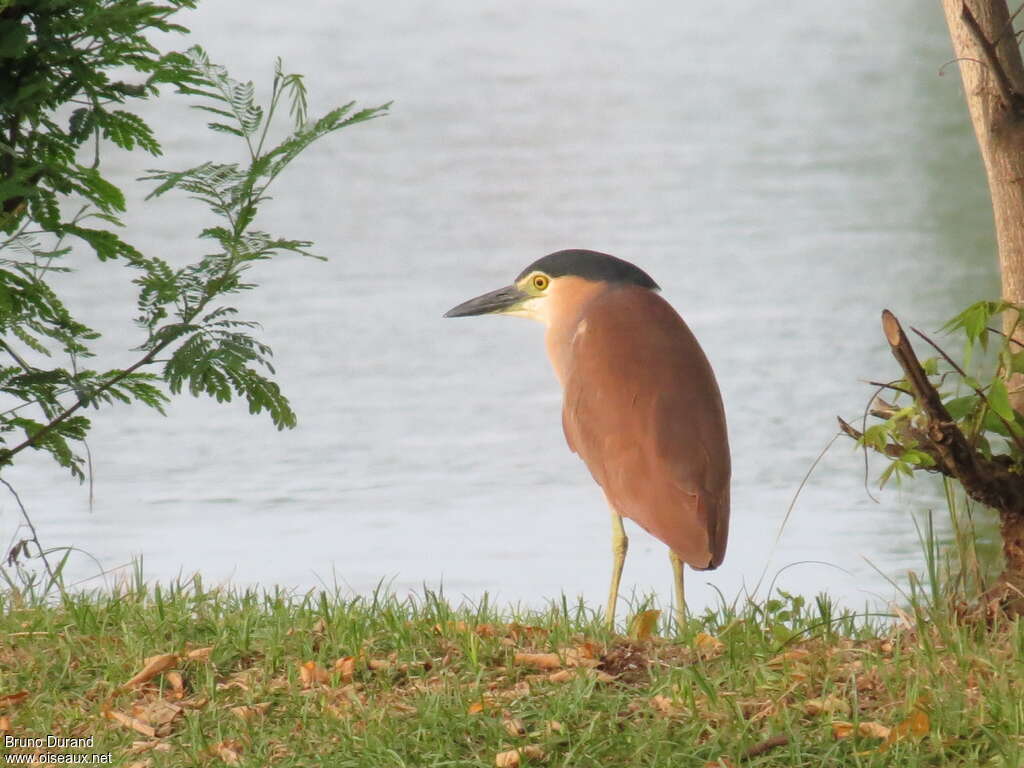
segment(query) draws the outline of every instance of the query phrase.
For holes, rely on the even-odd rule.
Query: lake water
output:
[[[922,564],[911,513],[943,506],[928,482],[866,496],[862,456],[840,439],[806,483],[777,546],[772,545],[800,481],[836,431],[836,414],[858,419],[871,390],[863,381],[898,376],[879,330],[879,311],[888,306],[908,324],[931,330],[969,301],[999,293],[987,194],[955,67],[938,72],[952,54],[939,7],[865,0],[845,4],[736,2],[694,10],[671,2],[364,2],[213,0],[182,18],[215,59],[267,91],[275,55],[308,77],[314,112],[356,98],[363,106],[395,101],[389,117],[344,131],[314,147],[275,188],[262,228],[315,241],[328,263],[287,259],[259,266],[252,277],[263,286],[240,304],[262,324],[301,424],[285,434],[236,405],[179,397],[166,418],[137,407],[98,413],[91,441],[95,498],[41,457],[29,457],[8,473],[50,545],[75,544],[111,569],[141,555],[147,577],[162,580],[200,570],[208,580],[308,588],[325,584],[364,594],[383,581],[399,592],[442,585],[447,595],[540,605],[563,592],[603,604],[610,565],[608,516],[600,493],[561,436],[559,390],[544,356],[541,327],[516,319],[441,320],[442,312],[465,299],[508,282],[525,264],[552,250],[579,246],[613,253],[645,267],[693,328],[717,371],[726,406],[734,455],[733,522],[728,556],[719,571],[689,576],[689,600],[696,607],[755,588],[764,571],[784,587],[810,596],[825,588],[856,608],[893,597],[887,580]],[[67,289],[82,317],[107,334],[100,346],[111,367],[128,363],[142,336],[122,330],[131,315],[131,273],[82,254]],[[143,110],[165,145],[159,160],[109,154],[110,175],[127,186],[148,167],[179,168],[236,153],[227,137],[204,130],[202,115],[174,96]],[[144,187],[136,187],[127,238],[143,250],[177,261],[203,253],[194,236],[207,221],[200,207],[180,194],[143,204]],[[656,591],[667,604],[671,579],[664,546],[633,527],[623,593]],[[0,521],[9,535],[17,524],[16,506],[4,497]],[[76,555],[75,576],[95,574],[94,563]]]

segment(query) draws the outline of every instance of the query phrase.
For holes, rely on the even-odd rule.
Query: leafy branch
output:
[[[1024,612],[1024,416],[1012,407],[1012,397],[1019,393],[1014,380],[1024,369],[1024,353],[1015,347],[1011,336],[1021,321],[1023,307],[1004,301],[982,301],[970,306],[943,326],[947,332],[962,332],[966,339],[963,364],[958,364],[946,351],[919,330],[911,329],[939,354],[921,362],[900,322],[886,309],[882,314],[882,330],[905,378],[882,386],[896,392],[893,404],[876,396],[867,410],[882,422],[859,430],[840,418],[840,429],[865,448],[886,456],[889,462],[881,477],[882,485],[892,476],[909,476],[920,470],[936,472],[958,482],[967,496],[999,512],[1005,567],[994,598],[1013,612]],[[1005,335],[989,328],[993,317],[1008,314],[1010,330]],[[977,375],[970,374],[972,360],[979,350],[987,357]],[[910,402],[902,406],[894,402],[909,394]],[[999,338],[997,349],[990,348],[990,336]],[[961,395],[961,385],[970,392]]]
[[[1024,353],[1012,338],[1012,330],[1005,334],[990,327],[992,320],[1005,313],[1012,313],[1014,329],[1020,322],[1023,308],[1005,301],[982,301],[971,305],[944,325],[942,330],[947,333],[963,333],[965,340],[962,363],[957,363],[952,356],[925,334],[915,329],[911,330],[937,352],[938,357],[919,360],[902,333],[902,329],[890,312],[883,313],[883,326],[890,345],[905,374],[905,378],[881,385],[895,394],[892,404],[876,395],[867,412],[883,421],[859,431],[840,419],[843,430],[871,449],[892,459],[880,477],[883,485],[892,476],[908,476],[918,469],[943,471],[943,464],[934,450],[935,437],[924,432],[925,418],[931,415],[936,422],[953,424],[963,436],[967,447],[985,459],[1008,465],[1024,465],[1024,417],[1011,407],[1011,395],[1017,392],[1008,388],[1013,376],[1024,371]],[[990,359],[980,373],[968,373],[978,353]],[[911,402],[901,406],[897,403],[908,394]],[[993,336],[999,342],[994,349],[989,346]],[[965,387],[970,391],[965,395],[959,387]]]
[[[141,180],[157,182],[147,200],[179,189],[205,204],[222,222],[198,233],[216,247],[194,262],[177,267],[160,256],[144,255],[109,229],[91,223],[119,224],[115,214],[123,208],[123,196],[94,169],[85,171],[65,158],[67,174],[91,183],[66,188],[85,197],[88,203],[71,221],[57,221],[57,207],[44,185],[25,191],[29,204],[12,208],[21,219],[0,247],[0,354],[6,354],[14,364],[0,367],[0,393],[13,398],[15,404],[0,413],[0,468],[26,449],[43,450],[81,479],[84,461],[70,447],[85,440],[91,423],[81,412],[116,402],[139,402],[162,412],[170,394],[206,394],[223,403],[242,396],[252,413],[266,412],[279,429],[295,426],[297,416],[274,380],[271,349],[252,335],[258,324],[239,318],[237,309],[223,302],[232,295],[255,287],[246,274],[255,263],[283,254],[310,256],[310,241],[275,236],[253,227],[271,185],[298,155],[324,136],[385,114],[389,105],[357,110],[352,102],[311,120],[308,113],[308,96],[302,76],[286,73],[278,60],[268,105],[257,104],[253,83],[235,81],[199,47],[146,62],[146,91],[167,83],[199,101],[196,108],[216,116],[209,129],[243,139],[248,151],[248,163],[207,162],[181,171],[152,170]],[[137,324],[145,333],[140,357],[126,367],[99,371],[81,368],[80,362],[92,356],[89,345],[99,334],[75,320],[47,280],[69,248],[64,242],[69,235],[89,244],[101,260],[121,260],[137,272]],[[149,128],[137,117],[104,112],[100,120],[95,103],[88,115],[76,111],[70,122],[71,133],[80,135],[84,120],[119,145],[158,152]],[[275,116],[287,100],[292,123],[289,133],[275,146],[269,140]],[[67,366],[45,367],[42,360],[52,357],[54,341],[68,360]],[[40,410],[42,418],[30,418],[21,412],[29,405]],[[19,431],[23,438],[14,442],[7,435]],[[159,373],[143,370],[162,363]]]

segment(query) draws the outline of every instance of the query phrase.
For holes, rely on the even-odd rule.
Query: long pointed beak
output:
[[[490,292],[469,300],[451,309],[443,315],[447,318],[454,317],[471,316],[504,312],[517,306],[530,297],[530,295],[522,291],[513,284]]]

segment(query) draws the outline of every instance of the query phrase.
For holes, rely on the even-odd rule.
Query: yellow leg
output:
[[[684,575],[683,564],[678,557],[675,552],[670,550],[669,555],[672,566],[674,579],[675,617],[678,632],[682,631],[686,614],[686,610],[684,586]]]
[[[613,563],[612,576],[606,614],[606,623],[609,629],[614,629],[615,613],[621,577],[628,546],[628,539],[625,532],[621,516],[612,509],[611,513],[612,523],[612,543]]]

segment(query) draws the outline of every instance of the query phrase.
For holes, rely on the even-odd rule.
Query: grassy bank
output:
[[[543,612],[516,613],[484,605],[456,608],[434,595],[407,602],[384,596],[345,602],[323,594],[295,595],[209,590],[194,581],[169,588],[132,587],[115,595],[77,595],[51,606],[23,605],[6,595],[0,620],[0,727],[6,737],[92,739],[91,745],[9,748],[7,754],[80,753],[119,765],[374,766],[876,766],[911,765],[1018,766],[1024,764],[1024,626],[1020,623],[956,623],[944,615],[865,619],[838,613],[826,599],[810,604],[787,597],[694,617],[677,637],[661,622],[648,637],[643,626],[632,637],[607,633],[590,607],[562,601]]]

